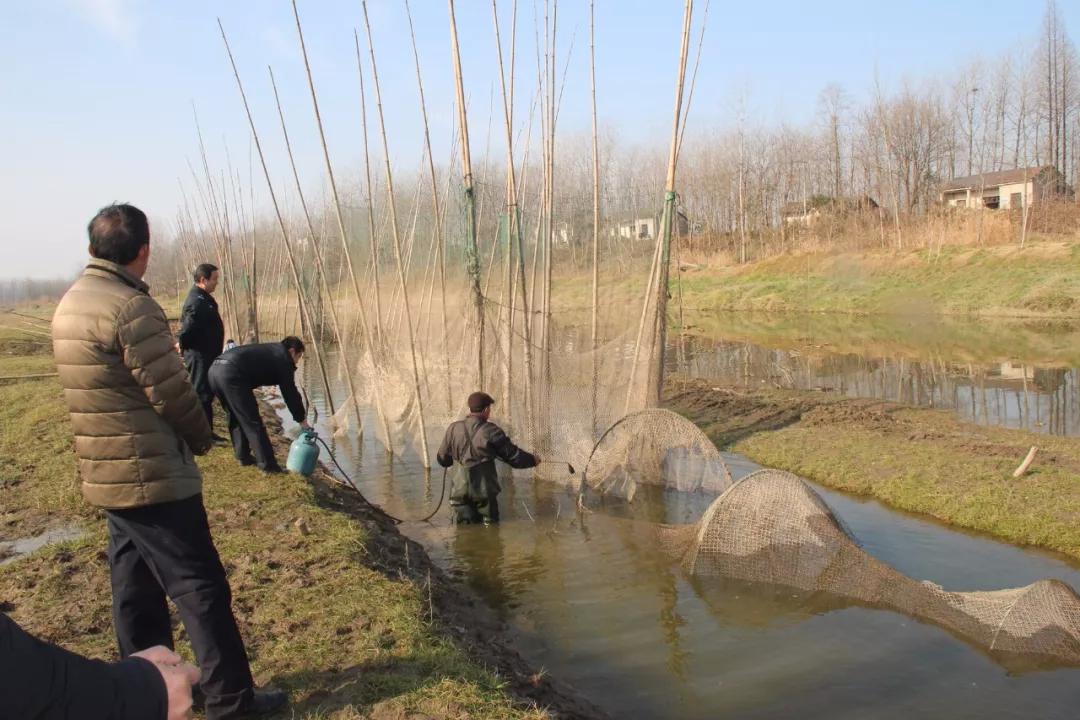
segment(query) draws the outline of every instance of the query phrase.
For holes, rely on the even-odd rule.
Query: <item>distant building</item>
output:
[[[1020,208],[1055,198],[1065,198],[1071,196],[1063,176],[1054,166],[1042,166],[985,173],[967,177],[957,178],[942,185],[939,192],[939,201],[947,207],[1001,209]]]
[[[655,239],[661,223],[661,214],[653,216],[638,217],[617,222],[608,228],[609,237],[619,237],[632,240],[648,240]],[[690,224],[686,214],[681,210],[677,210],[675,226],[673,228],[674,234],[684,236],[689,234]]]
[[[816,195],[804,201],[795,201],[787,203],[781,207],[780,212],[781,221],[786,225],[799,225],[810,226],[816,223],[825,215],[844,215],[877,210],[880,206],[872,197],[865,195],[850,197],[833,198],[826,196]]]

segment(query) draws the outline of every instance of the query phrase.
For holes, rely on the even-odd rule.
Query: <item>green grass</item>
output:
[[[258,682],[274,684],[290,691],[295,718],[404,717],[411,713],[440,718],[519,718],[544,716],[513,704],[501,679],[483,667],[441,629],[438,613],[431,614],[428,580],[401,572],[401,557],[387,561],[386,539],[334,502],[332,496],[296,476],[266,477],[254,469],[238,467],[227,448],[217,448],[199,462],[205,476],[204,495],[213,533],[234,591],[234,607]],[[0,466],[5,468],[1,493],[4,539],[30,536],[51,525],[76,524],[89,533],[82,539],[49,548],[0,568],[0,603],[20,623],[39,636],[93,657],[114,658],[104,518],[82,502],[74,475],[70,430],[58,383],[53,379],[0,385]],[[182,627],[177,625],[180,652],[191,656]],[[0,359],[0,372],[8,371],[15,358]],[[310,534],[301,533],[296,522],[301,520]]]

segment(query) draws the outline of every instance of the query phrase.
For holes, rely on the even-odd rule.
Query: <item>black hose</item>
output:
[[[337,460],[332,450],[322,437],[316,435],[316,440],[324,446],[332,462],[348,483],[351,488],[370,506],[376,509],[397,524],[401,524],[405,521],[387,513],[384,509],[368,501],[360,492],[356,484],[340,464]],[[434,511],[427,516],[415,522],[427,522],[436,515],[441,508],[445,496],[447,476],[447,469],[444,467],[442,487],[439,502]]]

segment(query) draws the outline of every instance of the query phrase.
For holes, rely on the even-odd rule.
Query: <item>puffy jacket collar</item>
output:
[[[137,290],[145,294],[149,294],[149,287],[146,283],[130,274],[124,267],[113,262],[95,258],[91,260],[88,264],[84,274],[102,277],[112,277]]]

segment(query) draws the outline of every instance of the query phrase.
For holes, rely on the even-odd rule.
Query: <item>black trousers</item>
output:
[[[279,469],[268,434],[261,418],[258,403],[248,383],[229,363],[220,362],[213,365],[209,374],[209,382],[214,394],[227,412],[229,432],[235,456],[244,465],[256,464],[260,469],[267,470]]]
[[[183,354],[183,359],[191,379],[194,390],[202,405],[211,429],[213,428],[213,413],[212,406],[214,394],[209,382],[209,371],[213,358],[193,349],[186,349]]]
[[[201,494],[187,499],[130,509],[106,511],[109,534],[108,554],[111,572],[114,624],[122,657],[155,645],[174,646],[166,596],[176,605],[202,672],[201,688],[206,698],[206,718],[212,720],[231,717],[241,711],[251,698],[254,686],[244,645],[231,610],[231,591],[210,532]]]

